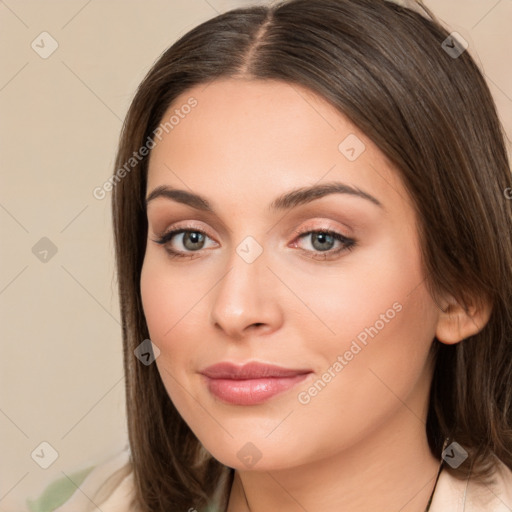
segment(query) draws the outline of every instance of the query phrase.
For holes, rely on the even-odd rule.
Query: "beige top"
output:
[[[106,462],[94,468],[87,476],[78,489],[65,504],[55,509],[55,512],[89,512],[96,511],[98,506],[102,512],[139,512],[135,509],[129,507],[130,499],[134,494],[134,482],[129,460],[129,449],[127,446],[123,451]],[[494,483],[488,485],[477,483],[471,479],[464,481],[457,479],[444,470],[440,474],[431,506],[430,512],[512,512],[512,471],[500,461]]]

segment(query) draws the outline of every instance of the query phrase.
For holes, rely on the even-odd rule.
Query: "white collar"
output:
[[[429,512],[512,512],[512,471],[502,462],[497,460],[498,467],[491,482],[487,484],[480,482],[472,478],[462,480],[455,477],[444,468],[439,477]]]

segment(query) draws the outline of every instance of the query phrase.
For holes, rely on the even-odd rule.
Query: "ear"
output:
[[[455,344],[479,332],[484,328],[488,321],[492,310],[492,306],[488,300],[475,300],[466,308],[460,304],[450,295],[446,295],[442,301],[437,303],[439,307],[439,314],[436,332],[436,338],[441,342],[447,344]]]

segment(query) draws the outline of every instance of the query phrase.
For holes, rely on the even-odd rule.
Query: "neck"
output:
[[[300,466],[268,471],[235,471],[227,512],[266,512],[271,509],[286,512],[334,510],[356,512],[366,512],[370,510],[396,510],[402,512],[424,512],[433,489],[440,462],[431,454],[426,437],[424,424],[406,407],[401,407],[400,411],[384,425],[380,424],[373,434],[347,448],[325,458],[318,459]]]

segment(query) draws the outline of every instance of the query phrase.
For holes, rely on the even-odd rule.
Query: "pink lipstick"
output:
[[[309,369],[290,369],[278,366],[256,362],[250,362],[243,365],[238,365],[227,362],[222,362],[206,368],[199,372],[205,377],[209,391],[222,401],[235,405],[256,405],[264,402],[274,396],[288,390],[306,378],[313,371]]]

